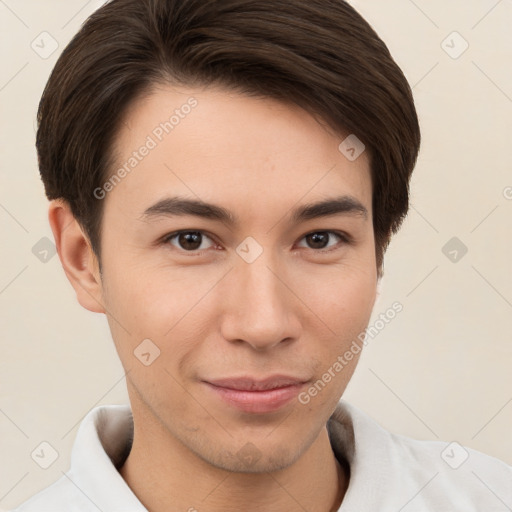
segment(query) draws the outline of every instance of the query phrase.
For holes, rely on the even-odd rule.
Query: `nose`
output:
[[[244,343],[259,351],[268,350],[280,344],[298,339],[300,331],[300,323],[297,309],[301,303],[288,285],[284,272],[278,270],[270,258],[265,257],[265,251],[255,262],[247,263],[242,260],[238,261],[225,284],[228,290],[228,297],[224,302],[225,307],[223,313],[221,325],[221,331],[224,339],[234,343]]]

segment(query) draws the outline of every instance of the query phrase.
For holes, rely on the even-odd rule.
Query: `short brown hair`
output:
[[[45,87],[38,110],[37,148],[40,171],[48,200],[62,198],[68,202],[73,214],[84,230],[99,260],[101,251],[100,236],[103,202],[92,193],[113,171],[112,145],[127,107],[158,84],[201,85],[218,85],[247,94],[267,97],[296,104],[324,120],[339,133],[353,133],[365,144],[371,160],[373,220],[378,271],[382,272],[383,256],[392,236],[400,227],[409,207],[409,182],[420,148],[420,130],[411,89],[404,75],[375,31],[345,0],[189,0],[111,0],[91,15],[61,54]]]

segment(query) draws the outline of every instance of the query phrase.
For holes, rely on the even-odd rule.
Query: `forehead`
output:
[[[267,98],[256,98],[225,90],[209,88],[197,89],[159,86],[152,93],[139,99],[127,108],[113,147],[116,164],[108,176],[122,175],[106,195],[106,211],[112,203],[132,216],[140,216],[151,204],[170,196],[187,196],[204,201],[228,204],[235,208],[279,211],[275,207],[289,208],[302,199],[304,203],[323,197],[345,194],[355,197],[371,211],[371,181],[368,155],[364,152],[354,161],[349,161],[338,147],[348,134],[337,134],[299,107]]]

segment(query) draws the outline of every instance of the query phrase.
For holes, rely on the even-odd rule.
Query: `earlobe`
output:
[[[48,215],[49,222],[54,236],[57,250],[64,271],[75,291],[79,302],[83,307],[92,312],[105,313],[105,309],[103,305],[102,286],[97,259],[91,247],[90,242],[72,213],[68,203],[62,200],[55,200],[50,203]]]

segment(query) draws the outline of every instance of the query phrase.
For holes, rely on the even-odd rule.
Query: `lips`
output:
[[[303,379],[279,375],[271,376],[264,379],[257,379],[248,377],[236,378],[230,378],[214,380],[209,380],[208,383],[218,387],[242,391],[262,391],[286,387],[305,383],[308,379]]]
[[[289,376],[280,375],[276,375],[262,379],[258,379],[249,377],[217,379],[204,382],[211,392],[224,402],[231,406],[248,413],[267,413],[276,411],[282,408],[294,399],[308,380]]]

